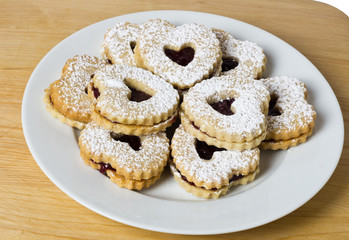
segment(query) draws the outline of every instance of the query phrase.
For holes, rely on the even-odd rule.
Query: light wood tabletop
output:
[[[238,0],[234,1],[224,0],[207,1],[201,0],[192,1],[128,0],[101,0],[97,1],[85,0],[55,0],[51,1],[39,0],[25,0],[19,1],[1,0],[2,13],[0,17],[0,90],[2,98],[0,108],[0,239],[298,239],[349,239],[349,130],[345,130],[346,137],[342,155],[334,174],[319,193],[297,210],[282,218],[260,227],[240,232],[210,236],[190,236],[161,233],[135,228],[106,218],[84,207],[65,194],[47,178],[37,165],[28,148],[24,137],[21,122],[21,107],[23,94],[29,77],[36,66],[49,50],[72,33],[89,25],[105,19],[129,13],[152,10],[188,10],[206,12],[225,16],[252,24],[273,34],[290,44],[307,57],[319,70],[327,80],[338,98],[344,117],[345,124],[349,125],[349,24],[348,17],[338,10],[325,4],[309,0],[284,0],[280,1],[266,0]]]

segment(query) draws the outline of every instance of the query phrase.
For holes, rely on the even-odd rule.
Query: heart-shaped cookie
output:
[[[91,79],[97,70],[107,65],[106,61],[95,56],[83,55],[77,55],[66,62],[62,70],[61,77],[50,85],[45,91],[44,101],[48,110],[57,118],[61,121],[71,126],[81,129],[83,129],[90,120],[91,114],[91,107],[92,101],[88,96],[86,90],[88,84],[92,81]]]
[[[307,102],[307,89],[304,83],[297,78],[285,76],[280,76],[276,77],[266,78],[260,81],[265,85],[270,93],[271,97],[269,104],[269,110],[267,120],[267,131],[266,140],[262,142],[261,149],[271,149],[275,150],[280,149],[286,149],[290,147],[295,146],[306,141],[307,137],[311,135],[315,122],[317,116],[313,106]]]
[[[221,61],[221,51],[219,41],[211,29],[197,24],[185,24],[177,27],[162,19],[154,19],[143,24],[143,30],[138,40],[134,50],[135,54],[135,59],[138,66],[149,70],[165,79],[179,89],[186,89],[190,87],[204,79],[208,78],[213,73],[214,69],[220,69]]]
[[[111,121],[125,124],[148,125],[152,125],[165,120],[172,116],[176,111],[179,98],[178,94],[171,84],[167,83],[164,79],[154,75],[150,72],[143,69],[125,65],[109,65],[96,72],[93,79],[94,87],[98,89],[100,95],[94,103],[95,108],[105,117]]]
[[[262,83],[251,78],[236,77],[231,74],[226,76],[214,77],[197,84],[188,91],[184,96],[182,106],[181,121],[186,130],[199,139],[206,142],[211,145],[237,150],[250,149],[258,146],[265,137],[266,133],[266,116],[268,109],[268,103],[270,98],[269,93],[266,88]]]
[[[94,101],[91,108],[92,110],[91,118],[100,125],[109,130],[119,133],[137,135],[142,135],[156,132],[164,130],[174,122],[176,118],[179,99],[178,93],[170,83],[146,70],[126,65],[109,65],[96,72],[93,78],[93,82],[89,85],[88,90],[89,95]]]
[[[173,161],[170,166],[176,181],[189,192],[197,196],[207,198],[216,198],[225,194],[230,187],[240,184],[246,184],[254,180],[255,175],[258,173],[259,157],[259,149],[255,148],[248,150],[239,151],[233,150],[229,150],[212,146],[200,141],[188,132],[187,132],[181,124],[176,130],[171,142],[171,145]]]
[[[221,75],[233,75],[238,76],[251,77],[257,79],[261,78],[262,74],[266,67],[266,57],[264,53],[262,48],[255,43],[246,40],[242,41],[235,38],[229,33],[222,30],[217,29],[213,29],[213,31],[216,35],[219,40],[221,45],[222,57],[222,66]]]
[[[114,182],[121,187],[139,190],[148,187],[158,180],[166,164],[169,157],[169,141],[164,132],[153,134],[139,136],[132,136],[115,133],[105,129],[94,122],[90,122],[82,132],[79,137],[80,154],[85,163],[105,174]]]
[[[114,64],[124,64],[128,65],[137,66],[135,61],[133,52],[136,45],[136,42],[142,30],[142,25],[138,25],[127,22],[120,22],[113,27],[108,29],[104,37],[103,47],[104,55]]]

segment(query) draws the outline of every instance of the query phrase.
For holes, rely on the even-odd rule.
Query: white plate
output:
[[[277,219],[293,211],[306,202],[320,190],[331,176],[340,158],[344,137],[343,119],[338,102],[330,86],[318,70],[299,52],[283,41],[269,33],[248,24],[225,17],[205,13],[181,11],[154,11],[130,14],[109,19],[89,26],[73,34],[54,47],[41,61],[32,74],[27,85],[23,99],[22,118],[24,134],[32,155],[45,174],[63,191],[75,200],[90,209],[102,215],[123,223],[141,228],[162,232],[184,234],[214,234],[238,231],[262,225]],[[99,172],[85,165],[80,158],[77,140],[78,133],[54,118],[46,111],[43,101],[43,91],[50,83],[59,78],[62,67],[67,59],[77,54],[89,54],[99,56],[104,34],[108,28],[121,21],[140,23],[153,18],[164,18],[175,24],[195,22],[211,27],[224,29],[240,39],[245,39],[258,43],[264,50],[268,58],[267,69],[264,76],[288,75],[296,77],[305,82],[308,88],[310,103],[314,105],[318,116],[313,136],[305,143],[285,151],[263,152],[261,156],[261,171],[255,181],[245,186],[236,187],[220,200],[203,200],[186,193],[172,178],[167,169],[159,182],[149,189],[138,192],[120,188]]]

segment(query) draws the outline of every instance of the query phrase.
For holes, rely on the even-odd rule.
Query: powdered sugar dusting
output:
[[[106,65],[106,62],[96,57],[91,56],[87,55],[83,55],[79,56],[74,56],[72,59],[68,60],[62,72],[62,76],[59,80],[55,82],[55,89],[57,89],[60,101],[69,106],[68,108],[75,112],[90,112],[90,106],[92,102],[85,92],[87,86],[91,81],[91,77],[95,72],[99,68]]]
[[[103,46],[104,52],[107,56],[115,64],[124,64],[136,66],[136,64],[131,44],[136,43],[137,39],[138,39],[143,27],[140,25],[133,24],[126,22],[120,22],[113,27],[108,29],[105,35]]]
[[[268,132],[278,133],[283,132],[292,132],[296,131],[300,128],[304,127],[306,128],[312,124],[313,124],[316,116],[313,106],[308,103],[306,99],[307,95],[307,90],[305,84],[296,78],[285,76],[278,76],[280,77],[275,77],[263,79],[261,81],[268,89],[271,95],[277,96],[277,101],[275,107],[279,109],[282,114],[278,116],[268,116],[267,121],[267,126]]]
[[[129,172],[138,171],[148,171],[157,166],[163,166],[167,160],[169,152],[169,144],[165,133],[161,132],[144,136],[140,136],[141,144],[141,149],[137,151],[133,150],[128,143],[114,140],[110,134],[111,132],[99,126],[95,122],[90,122],[80,134],[80,142],[90,151],[92,155],[103,157],[103,161],[110,164],[114,169],[122,168]]]
[[[269,99],[269,93],[262,83],[252,79],[245,79],[227,75],[228,76],[215,77],[197,84],[192,88],[184,96],[182,107],[190,120],[204,132],[212,131],[217,134],[223,133],[229,135],[238,135],[242,139],[251,135],[258,136],[265,131],[265,126],[266,118],[264,114],[265,110],[264,103],[267,103]],[[224,115],[213,109],[209,104],[235,97],[235,101],[232,103],[231,108],[234,114],[229,116]]]
[[[166,81],[146,70],[126,65],[110,65],[96,72],[94,80],[94,84],[99,90],[101,95],[97,100],[97,106],[103,115],[108,116],[109,120],[116,120],[120,118],[124,118],[136,120],[141,120],[153,118],[155,116],[160,116],[176,110],[178,104],[179,98],[178,92],[174,89],[172,85],[166,82]],[[147,100],[140,102],[136,102],[130,101],[128,97],[131,93],[131,91],[128,87],[128,85],[132,87],[143,91],[153,96]]]
[[[176,153],[173,160],[176,166],[181,173],[187,173],[186,177],[191,176],[198,182],[213,183],[221,184],[223,180],[227,181],[234,175],[242,174],[247,175],[252,169],[252,172],[259,163],[259,149],[255,148],[250,150],[237,151],[233,150],[227,150],[214,152],[211,160],[205,160],[200,158],[196,150],[196,143],[197,139],[191,135],[181,126],[175,130],[176,131],[171,144],[172,149],[176,149]]]
[[[220,41],[221,45],[222,57],[225,58],[232,58],[238,61],[238,66],[235,68],[225,72],[220,73],[223,75],[238,75],[242,76],[247,77],[257,78],[258,74],[261,73],[262,69],[265,64],[265,56],[262,48],[255,43],[248,41],[242,41],[235,38],[230,34],[222,30],[213,29],[213,30],[217,37]]]
[[[144,24],[144,29],[138,42],[139,47],[135,50],[140,52],[139,53],[141,60],[151,71],[167,80],[169,82],[179,88],[187,88],[200,81],[205,77],[208,77],[217,63],[221,56],[219,42],[212,30],[201,25],[195,24],[186,24],[176,27],[164,20],[158,19],[154,19]],[[164,50],[165,48],[169,48],[177,50],[184,46],[190,46],[196,51],[193,60],[186,66],[181,66],[174,62],[165,55]]]

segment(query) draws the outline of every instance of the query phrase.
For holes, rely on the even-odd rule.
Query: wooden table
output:
[[[173,239],[349,239],[349,131],[346,127],[346,138],[342,156],[338,166],[330,180],[320,192],[302,207],[287,216],[266,225],[242,232],[213,236],[183,236],[153,232],[128,226],[103,217],[77,203],[55,186],[38,167],[29,151],[24,138],[21,125],[21,103],[26,84],[34,68],[48,51],[67,36],[84,27],[107,18],[138,11],[172,9],[200,11],[223,15],[249,23],[268,31],[289,43],[305,55],[322,73],[328,81],[336,94],[343,112],[345,123],[349,125],[349,26],[348,17],[338,10],[327,5],[309,0],[299,1],[244,0],[234,1],[223,0],[209,1],[192,1],[178,0],[170,2],[155,0],[142,1],[138,0],[101,0],[97,1],[83,0],[72,1],[68,0],[53,1],[35,0],[25,0],[19,1],[1,0],[2,13],[0,17],[0,77],[1,85],[0,116],[0,239]]]

